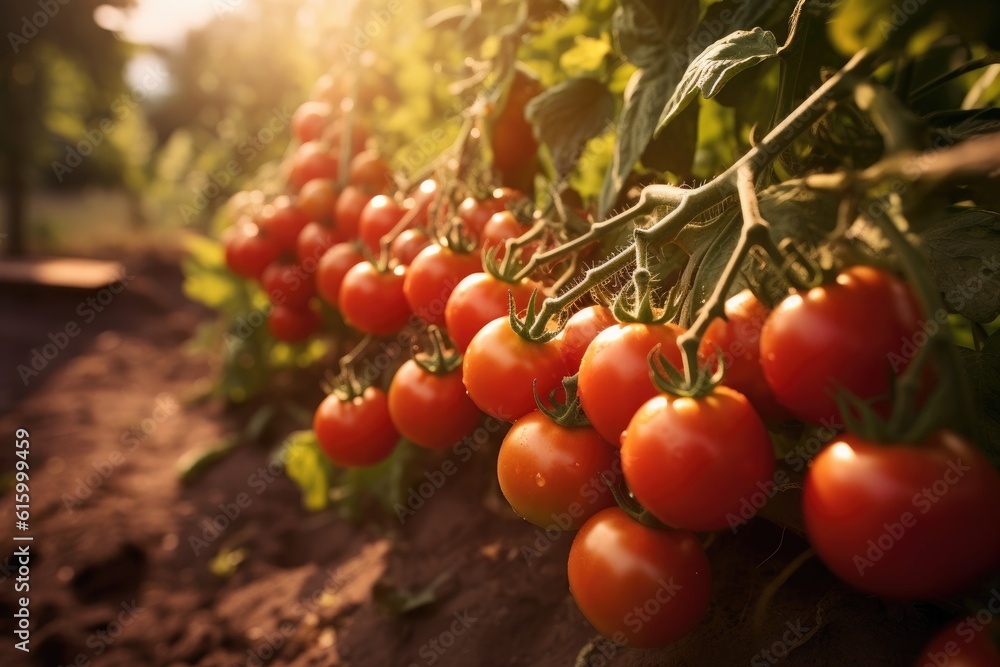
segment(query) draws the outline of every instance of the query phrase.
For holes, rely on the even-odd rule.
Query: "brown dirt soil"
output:
[[[188,488],[178,483],[177,458],[236,430],[245,411],[225,411],[215,404],[185,405],[183,399],[213,374],[213,367],[183,350],[196,325],[210,315],[184,299],[175,263],[146,257],[129,263],[135,280],[87,325],[76,310],[87,294],[0,287],[0,427],[4,470],[12,470],[15,460],[12,434],[20,427],[31,431],[31,654],[13,650],[15,581],[13,496],[8,479],[0,513],[2,573],[0,666],[217,666],[251,665],[408,667],[430,665],[494,666],[507,665],[571,666],[595,635],[569,596],[565,571],[570,535],[551,540],[511,514],[499,497],[494,476],[495,448],[484,447],[401,525],[395,516],[376,517],[364,526],[350,522],[333,510],[313,515],[301,509],[298,491],[282,474],[270,476],[266,447],[248,442]],[[717,588],[708,618],[693,635],[665,651],[636,651],[598,642],[580,664],[595,667],[770,665],[909,665],[928,636],[933,608],[893,605],[845,591],[813,560],[796,572],[757,618],[754,608],[767,584],[805,548],[802,540],[760,521],[734,535],[720,535],[709,548]],[[373,602],[373,589],[389,586],[418,590],[447,573],[434,603],[404,615],[392,615]],[[81,333],[25,388],[15,368],[70,320],[80,321]],[[214,576],[208,566],[221,548],[245,550],[246,558],[229,579]],[[228,508],[240,513],[214,538],[203,522]],[[539,550],[537,557],[525,558],[525,547]],[[206,540],[199,548],[192,547],[192,536]]]

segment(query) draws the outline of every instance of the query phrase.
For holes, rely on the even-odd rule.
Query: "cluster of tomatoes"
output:
[[[1000,506],[1000,475],[975,447],[957,433],[938,431],[919,443],[881,443],[846,428],[844,392],[884,417],[893,410],[893,377],[906,369],[925,334],[925,317],[907,285],[888,270],[859,266],[846,269],[830,282],[787,297],[771,309],[749,291],[733,296],[702,338],[698,357],[706,374],[724,365],[721,380],[692,391],[678,391],[665,367],[684,369],[678,325],[653,321],[619,321],[608,307],[595,303],[555,319],[541,337],[529,327],[553,281],[543,273],[515,279],[495,267],[528,227],[514,211],[531,207],[525,195],[508,187],[460,198],[445,193],[435,179],[400,187],[387,163],[325,102],[307,102],[295,113],[293,128],[299,144],[286,166],[287,193],[244,215],[225,234],[226,259],[233,272],[258,281],[273,303],[267,325],[277,340],[306,340],[320,330],[319,303],[338,310],[346,323],[374,343],[376,377],[362,376],[348,358],[340,382],[314,412],[314,429],[319,446],[336,465],[370,466],[388,457],[402,438],[428,449],[448,449],[471,433],[483,418],[511,424],[498,453],[497,473],[502,492],[516,513],[540,528],[577,531],[570,553],[567,576],[578,607],[602,634],[634,647],[664,646],[697,627],[710,604],[711,571],[699,533],[737,528],[774,493],[783,474],[766,424],[791,422],[820,425],[831,434],[803,480],[802,510],[807,537],[823,562],[843,580],[863,591],[898,599],[934,598],[958,593],[993,571],[1000,562],[1000,533],[988,527]],[[430,341],[424,351],[396,365],[388,342],[405,351],[414,340]],[[344,153],[351,156],[345,177],[340,168]],[[934,384],[933,370],[925,372],[924,386]]]

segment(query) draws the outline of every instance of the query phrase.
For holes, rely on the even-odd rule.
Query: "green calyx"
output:
[[[690,379],[686,377],[685,373],[671,364],[661,352],[661,346],[657,345],[650,352],[647,358],[650,369],[650,379],[660,391],[678,396],[695,398],[705,396],[711,393],[723,380],[725,371],[724,358],[722,351],[716,348],[715,352],[716,362],[716,370],[712,370],[710,364],[700,364],[692,371]]]
[[[569,428],[576,428],[589,426],[590,422],[582,409],[577,392],[578,380],[578,374],[563,378],[562,386],[566,396],[562,402],[557,400],[558,388],[551,391],[546,402],[537,394],[537,379],[533,384],[533,390],[536,404],[539,410],[557,424]]]
[[[623,480],[619,485],[615,483],[601,472],[601,478],[610,490],[618,506],[635,521],[649,528],[660,530],[674,530],[669,526],[664,524],[638,503],[629,493]]]
[[[545,343],[551,341],[559,334],[559,330],[544,330],[537,334],[532,334],[532,330],[540,320],[539,315],[536,311],[535,305],[537,300],[538,290],[536,289],[531,293],[523,320],[518,317],[516,304],[512,292],[508,291],[509,303],[509,320],[511,329],[525,340],[534,343]]]
[[[447,335],[437,326],[429,325],[428,330],[431,346],[430,352],[422,352],[415,346],[412,360],[429,373],[441,376],[450,374],[461,367],[463,358],[461,354],[457,352]]]

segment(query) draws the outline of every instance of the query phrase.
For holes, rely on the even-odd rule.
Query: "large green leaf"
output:
[[[533,127],[535,138],[551,150],[554,165],[560,178],[571,172],[587,142],[592,138],[604,132],[613,118],[615,107],[614,98],[603,84],[593,78],[578,78],[568,80],[549,89],[535,98],[527,105],[525,115]]]
[[[1000,314],[1000,232],[1000,213],[981,209],[970,209],[947,217],[923,230],[920,235],[928,251],[931,274],[952,309],[974,321],[985,323],[995,320]]]
[[[755,28],[749,31],[737,31],[717,41],[695,58],[687,68],[681,81],[660,113],[655,132],[659,133],[686,108],[700,92],[706,99],[715,96],[729,80],[740,72],[777,55],[779,49],[775,36],[769,31]]]

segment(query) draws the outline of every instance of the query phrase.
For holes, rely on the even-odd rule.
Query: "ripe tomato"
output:
[[[317,222],[310,222],[302,229],[297,240],[296,255],[300,263],[314,266],[328,249],[337,243],[339,239],[332,228]]]
[[[335,183],[328,179],[313,179],[303,185],[298,195],[297,202],[299,208],[303,211],[310,221],[329,224],[333,221],[334,211],[338,197],[338,193]]]
[[[536,80],[522,72],[518,71],[512,84],[504,107],[497,119],[493,129],[492,144],[494,155],[494,163],[501,171],[512,171],[535,158],[538,148],[532,129],[524,114],[526,104],[544,90]]]
[[[229,227],[224,233],[222,238],[227,266],[234,272],[242,276],[255,279],[259,278],[267,267],[279,257],[280,249],[276,243],[259,229],[254,223]]]
[[[288,183],[292,191],[297,194],[304,184],[313,179],[324,179],[337,180],[339,173],[339,163],[336,155],[332,153],[330,149],[318,141],[310,141],[300,145],[291,158],[288,179]]]
[[[408,207],[416,207],[418,210],[413,221],[413,226],[426,227],[428,224],[428,216],[429,210],[435,199],[438,193],[439,188],[437,182],[432,179],[427,179],[421,182],[421,183],[408,199]],[[448,205],[445,203],[443,211],[439,212],[447,217]]]
[[[445,307],[452,292],[462,279],[483,269],[478,255],[474,253],[459,253],[434,243],[424,249],[414,258],[409,267],[404,285],[404,295],[411,310],[424,321],[442,327],[446,326],[445,315]]]
[[[491,416],[504,421],[513,422],[536,409],[534,390],[543,399],[548,397],[551,391],[561,386],[565,371],[557,345],[553,342],[537,343],[525,340],[512,330],[505,315],[490,322],[479,331],[468,345],[463,362],[463,379],[470,398],[482,410]]]
[[[411,358],[401,366],[393,378],[388,393],[389,412],[393,423],[401,434],[414,443],[427,448],[438,449],[450,447],[473,431],[480,417],[480,412],[466,393],[462,380],[461,368],[444,375],[437,375],[426,370]]]
[[[922,652],[914,667],[1000,667],[1000,651],[991,639],[989,626],[985,627],[974,617],[967,618],[954,622],[938,633]]]
[[[286,305],[275,305],[268,315],[267,323],[270,333],[278,340],[289,342],[298,342],[308,338],[319,330],[321,322],[317,313],[307,306],[303,307],[293,307]]]
[[[587,349],[580,364],[578,390],[581,405],[596,430],[613,445],[620,447],[621,437],[633,415],[645,402],[660,393],[652,381],[647,358],[651,350],[659,343],[661,353],[677,368],[682,368],[682,358],[675,339],[684,332],[680,327],[670,324],[623,323],[608,328],[598,334]]]
[[[277,305],[284,305],[297,309],[306,306],[315,294],[316,288],[312,276],[305,272],[300,265],[291,263],[275,262],[266,269],[261,278],[261,285],[272,302]]]
[[[359,221],[359,236],[364,244],[373,253],[378,253],[381,238],[392,230],[402,219],[409,210],[391,198],[384,195],[377,195],[366,204],[361,214]]]
[[[392,168],[379,155],[377,151],[366,150],[355,155],[349,166],[349,183],[367,188],[375,192],[383,192],[392,184]]]
[[[354,186],[347,186],[341,193],[337,200],[334,211],[337,232],[340,237],[349,240],[357,237],[358,235],[361,214],[372,197],[363,190]]]
[[[835,281],[789,297],[777,306],[765,323],[761,334],[760,351],[764,375],[777,400],[801,419],[817,423],[841,418],[833,395],[839,386],[866,400],[880,398],[874,406],[883,413],[888,412],[893,373],[901,373],[909,363],[904,354],[921,330],[920,311],[908,286],[890,274],[870,267],[856,266],[841,273]]]
[[[509,302],[508,293],[512,293],[519,313],[525,313],[532,291],[541,289],[541,285],[529,279],[524,279],[518,283],[510,283],[502,281],[483,271],[469,275],[460,281],[448,298],[445,308],[445,318],[447,331],[458,350],[464,352],[475,334],[489,322],[496,318],[506,316],[509,312]],[[536,299],[536,309],[540,309],[542,299],[540,294]]]
[[[570,317],[558,338],[560,347],[568,374],[574,374],[579,370],[582,359],[591,342],[601,331],[618,324],[611,310],[600,304],[583,308]]]
[[[291,125],[293,133],[300,142],[308,142],[320,137],[330,121],[333,109],[325,102],[307,101],[298,107],[292,116]]]
[[[617,479],[620,471],[615,449],[590,427],[569,428],[556,423],[537,410],[518,419],[504,438],[499,451],[497,469],[500,488],[508,502],[517,514],[535,525],[545,529],[576,530],[598,511],[615,505],[614,497],[602,479],[602,474],[612,481]]]
[[[531,229],[529,226],[519,222],[512,212],[505,210],[493,215],[483,229],[481,240],[482,253],[484,258],[491,249],[496,249],[495,256],[498,261],[503,259],[506,254],[506,240],[511,239],[516,239]],[[533,242],[525,246],[521,251],[520,257],[529,257],[537,250],[538,244]]]
[[[408,323],[411,314],[403,294],[403,284],[405,276],[405,267],[401,266],[381,272],[371,263],[366,261],[358,264],[349,269],[343,279],[339,292],[338,301],[342,315],[348,324],[362,332],[378,336],[388,336],[398,331]]]
[[[313,426],[320,449],[337,465],[347,467],[360,467],[371,466],[388,457],[396,446],[399,437],[390,418],[386,393],[375,387],[369,387],[359,396],[349,401],[343,401],[334,394],[329,395],[321,402],[314,416]]]
[[[316,285],[319,295],[330,305],[338,307],[340,288],[346,273],[354,266],[364,261],[364,257],[352,243],[338,243],[325,252],[318,264],[316,274]]]
[[[768,483],[774,475],[774,453],[767,430],[745,396],[731,389],[719,386],[706,396],[695,398],[661,394],[644,403],[633,416],[622,439],[621,451],[623,471],[629,488],[637,500],[663,523],[677,528],[696,531],[720,530],[739,522],[740,505]]]
[[[726,371],[723,383],[746,396],[761,417],[767,421],[784,421],[792,418],[791,413],[778,402],[766,381],[760,359],[760,340],[761,332],[770,310],[747,289],[727,300],[725,306],[726,320],[716,319],[711,323],[706,331],[699,349],[699,359],[715,371],[717,367],[717,353],[721,350]]]
[[[308,217],[286,196],[279,196],[269,205],[264,208],[258,219],[258,225],[271,237],[281,250],[292,251],[296,249],[298,237],[303,228],[309,223]]]
[[[618,507],[611,507],[596,514],[578,532],[571,547],[567,568],[570,590],[581,612],[600,633],[619,643],[638,648],[663,647],[680,639],[699,624],[708,607],[711,594],[711,567],[697,536],[687,531],[658,530],[639,524]]]
[[[416,229],[406,229],[394,239],[390,245],[390,257],[394,258],[398,263],[407,266],[411,265],[416,256],[433,243],[423,231]]]
[[[465,225],[466,230],[476,237],[480,237],[487,223],[493,215],[506,210],[509,203],[515,202],[526,198],[524,194],[511,188],[496,188],[488,199],[478,200],[472,197],[468,197],[459,205],[457,213]]]
[[[957,593],[992,571],[1000,561],[1000,533],[994,529],[996,516],[1000,513],[1000,475],[977,449],[955,434],[941,430],[918,446],[874,444],[849,433],[820,452],[813,462],[804,484],[803,512],[807,534],[819,557],[838,577],[861,590],[883,596],[904,599],[933,598]]]

